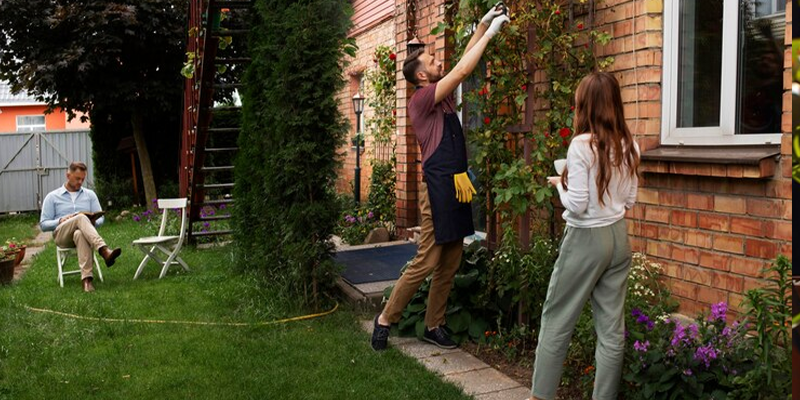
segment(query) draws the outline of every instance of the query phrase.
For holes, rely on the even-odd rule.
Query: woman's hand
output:
[[[551,176],[546,178],[549,184],[555,187],[562,182],[562,177],[560,176]]]

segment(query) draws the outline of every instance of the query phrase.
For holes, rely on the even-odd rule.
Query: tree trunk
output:
[[[146,203],[146,207],[150,208],[154,199],[158,199],[149,154],[146,143],[143,118],[140,111],[134,108],[131,117],[134,139],[140,163],[143,185],[145,191]]]

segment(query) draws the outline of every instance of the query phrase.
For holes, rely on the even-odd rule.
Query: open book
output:
[[[92,224],[95,224],[97,219],[98,219],[104,215],[105,213],[104,211],[92,212],[87,211],[83,211],[78,214],[82,214],[87,216]]]

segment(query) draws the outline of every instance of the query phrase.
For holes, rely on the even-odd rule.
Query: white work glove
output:
[[[494,7],[490,8],[490,10],[485,14],[481,20],[481,24],[482,23],[488,26],[490,25],[494,18],[503,14],[504,14],[504,6],[502,2],[498,2]]]
[[[506,23],[510,22],[510,18],[506,15],[502,15],[494,19],[491,24],[487,30],[485,34],[490,39],[494,37],[501,29]]]

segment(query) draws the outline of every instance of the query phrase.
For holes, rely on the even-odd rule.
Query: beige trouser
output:
[[[418,251],[415,257],[397,282],[386,305],[383,313],[390,323],[397,323],[401,318],[402,312],[427,276],[433,273],[426,314],[425,323],[428,328],[434,328],[444,325],[447,302],[452,286],[454,276],[460,265],[464,243],[460,240],[440,245],[435,244],[434,229],[429,198],[426,183],[422,182],[419,189],[420,208],[422,217],[421,226],[421,234],[418,246]]]
[[[57,246],[64,248],[77,248],[78,259],[81,271],[81,279],[92,277],[93,261],[93,251],[97,250],[107,245],[97,232],[94,226],[85,215],[81,214],[60,223],[54,231],[54,239]]]

